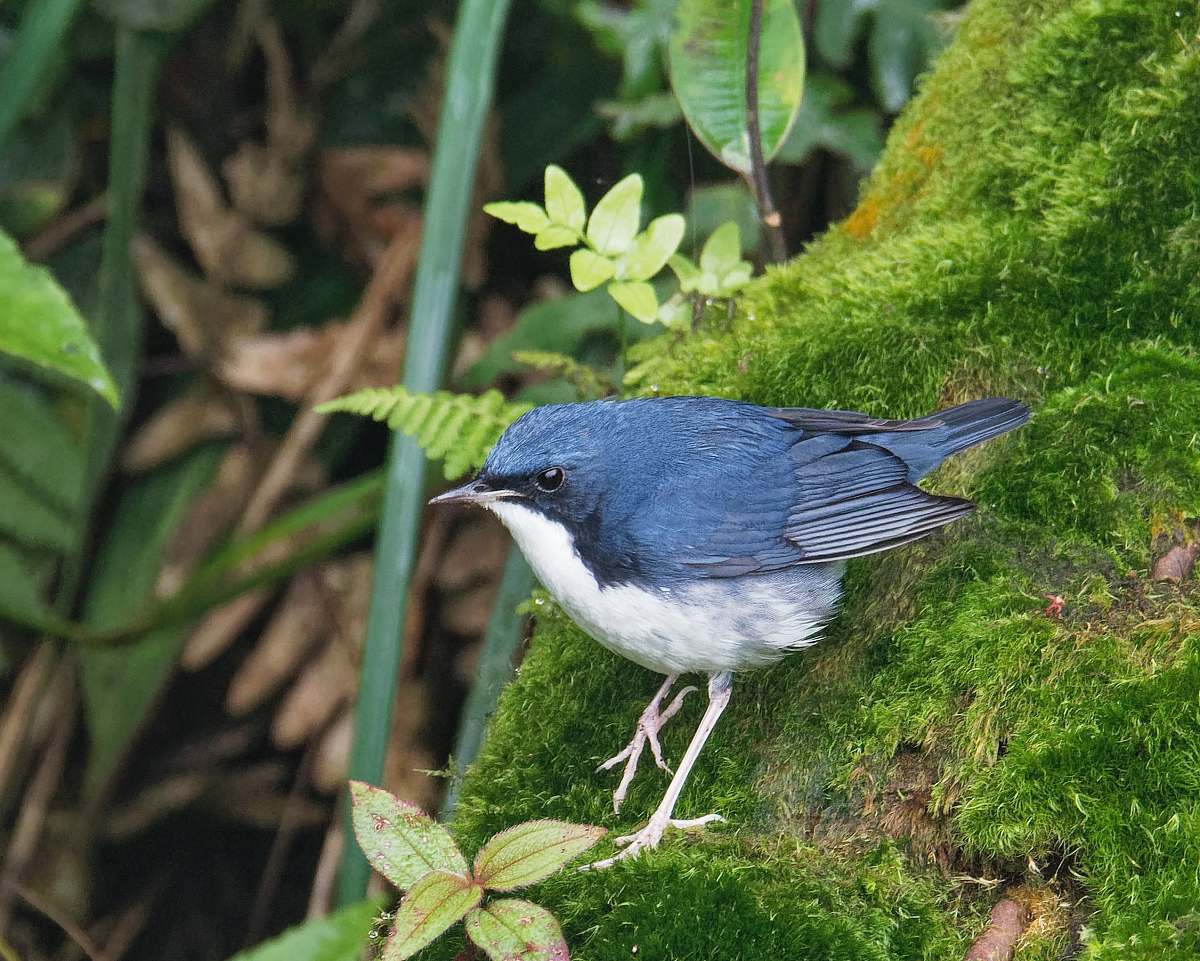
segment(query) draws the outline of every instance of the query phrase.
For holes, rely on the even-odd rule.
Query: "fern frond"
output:
[[[389,427],[414,438],[430,459],[442,460],[446,479],[453,479],[481,466],[489,452],[505,429],[533,405],[508,402],[499,391],[490,390],[480,395],[459,394],[441,390],[430,394],[410,392],[400,386],[390,388],[374,388],[362,390],[319,405],[316,409],[319,413],[347,412],[370,417],[377,421],[386,421]]]
[[[560,376],[575,388],[581,400],[597,399],[605,396],[613,391],[613,387],[600,373],[590,366],[562,353],[533,350],[513,351],[512,358],[517,362],[554,376]]]

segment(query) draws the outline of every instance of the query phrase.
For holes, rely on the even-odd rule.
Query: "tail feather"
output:
[[[935,415],[945,426],[939,431],[938,448],[943,457],[948,456],[1021,426],[1029,419],[1030,411],[1025,405],[1007,398],[986,398],[976,400],[939,412]]]

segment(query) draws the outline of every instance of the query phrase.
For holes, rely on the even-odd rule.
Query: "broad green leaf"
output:
[[[648,95],[639,100],[630,102],[621,100],[603,101],[596,104],[595,109],[599,115],[611,121],[610,132],[614,140],[623,141],[629,140],[648,129],[663,129],[671,127],[680,121],[682,114],[677,100],[671,92],[663,91]]]
[[[507,891],[539,881],[549,876],[596,843],[607,831],[601,827],[550,820],[539,820],[520,824],[494,835],[477,854],[474,867],[475,878],[489,890]]]
[[[872,84],[879,102],[888,113],[897,113],[912,95],[912,80],[941,44],[942,38],[931,16],[937,8],[936,0],[879,0],[868,42]]]
[[[685,219],[679,214],[668,214],[652,220],[645,230],[636,237],[631,248],[623,259],[621,279],[636,280],[649,280],[659,272],[678,248],[685,230]]]
[[[379,908],[378,902],[367,900],[349,905],[328,916],[312,919],[287,930],[281,935],[234,956],[229,961],[360,961]]]
[[[670,43],[670,78],[688,123],[706,148],[727,166],[744,175],[751,171],[746,99],[746,63],[750,0],[680,0]],[[763,157],[768,162],[782,145],[800,106],[804,76],[804,50],[800,24],[793,0],[766,0],[763,11],[758,74],[758,109]]]
[[[718,275],[722,274],[736,266],[741,258],[740,232],[737,223],[729,221],[717,228],[706,241],[702,249],[700,259],[700,269],[706,272],[710,271]]]
[[[578,234],[570,228],[561,226],[551,225],[538,233],[535,238],[535,248],[539,250],[549,250],[578,244],[580,239]]]
[[[597,290],[583,294],[577,293],[533,304],[521,311],[513,327],[490,342],[482,357],[462,376],[461,387],[475,389],[491,383],[501,374],[520,368],[512,359],[513,350],[543,350],[575,355],[607,332],[613,332],[619,320],[618,312],[612,309],[612,301],[605,291]],[[650,336],[651,330],[638,326],[628,331],[631,337]]]
[[[505,222],[516,226],[524,232],[536,235],[550,225],[550,219],[540,206],[531,202],[514,202],[502,201],[485,204],[483,208],[484,212]]]
[[[483,888],[477,883],[461,875],[435,869],[417,880],[402,899],[397,910],[394,924],[381,955],[382,961],[403,961],[430,943],[478,904],[483,897]]]
[[[83,487],[83,451],[80,441],[67,427],[43,392],[14,380],[0,379],[0,462],[30,488],[53,503],[70,512],[77,510]]]
[[[575,15],[592,33],[598,46],[609,53],[621,57],[623,61],[623,74],[620,87],[621,95],[627,98],[643,96],[659,89],[661,82],[660,51],[668,39],[675,0],[642,0],[626,5],[618,5],[606,0],[582,0],[573,7]]]
[[[43,597],[42,590],[27,558],[11,543],[0,541],[0,617],[6,617],[20,624],[36,624],[44,621],[52,614]]]
[[[173,32],[181,30],[187,26],[210,4],[211,0],[93,0],[96,7],[119,24],[132,29],[161,32]]]
[[[657,314],[658,302],[653,288],[648,282],[615,282],[608,285],[606,289],[610,296],[628,313],[644,323],[654,323]]]
[[[569,961],[569,951],[557,920],[548,910],[525,900],[515,899],[502,899],[472,910],[465,919],[465,930],[471,941],[488,955],[490,961]]]
[[[544,193],[547,215],[552,223],[567,227],[577,235],[582,233],[586,220],[586,210],[583,196],[576,184],[562,168],[552,164],[546,167],[544,177]]]
[[[744,249],[750,251],[758,249],[761,226],[753,196],[745,182],[740,179],[693,188],[689,196],[687,218],[691,237],[706,237],[719,226],[729,220],[737,221],[742,236]],[[807,83],[802,104],[801,117],[809,100],[809,89]],[[782,151],[775,159],[782,159]]]
[[[63,554],[71,549],[76,539],[75,518],[60,507],[50,503],[4,466],[0,466],[0,532],[25,545]]]
[[[116,628],[142,613],[151,599],[166,547],[191,505],[213,477],[222,451],[219,445],[208,445],[126,485],[91,569],[91,579],[83,611],[85,624],[100,630]],[[117,765],[173,669],[187,634],[187,625],[158,628],[123,646],[79,648],[85,711],[90,743],[85,783],[89,793],[99,790]]]
[[[746,261],[740,261],[719,277],[717,296],[729,296],[745,285],[750,281],[752,273],[752,265]]]
[[[863,16],[878,5],[880,0],[823,0],[818,4],[813,29],[815,46],[823,59],[832,66],[840,69],[849,66],[854,52],[854,45],[861,31]]]
[[[638,231],[641,213],[641,203],[644,187],[643,178],[637,173],[627,176],[612,187],[595,206],[587,225],[587,238],[591,245],[601,254],[616,255],[624,253],[629,247]]]
[[[586,292],[597,287],[614,276],[616,268],[611,260],[586,248],[580,248],[572,253],[569,260],[571,279],[576,289],[582,292]]]
[[[358,781],[351,781],[352,819],[357,840],[372,867],[403,891],[429,872],[439,870],[462,875],[467,872],[467,864],[448,832],[413,804],[398,798],[384,790]]]
[[[84,321],[69,298],[46,269],[26,264],[13,240],[0,232],[0,350],[29,362],[86,384],[115,407],[118,399],[116,387],[101,358],[99,349],[91,337]]]
[[[688,258],[680,254],[676,254],[669,258],[669,264],[679,280],[681,289],[685,294],[697,290],[701,279],[701,273],[698,267]]]
[[[867,172],[873,167],[882,149],[881,118],[875,111],[855,105],[854,89],[838,78],[827,74],[816,74],[808,77],[802,107],[786,143],[777,156],[777,161],[794,164],[804,163],[814,150],[822,147],[848,158],[860,172]]]

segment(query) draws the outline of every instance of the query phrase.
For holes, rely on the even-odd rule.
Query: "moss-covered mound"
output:
[[[644,349],[638,389],[913,416],[984,393],[1007,393],[1030,402],[1036,417],[1023,431],[959,458],[932,479],[933,487],[974,497],[983,509],[939,538],[850,565],[846,610],[823,643],[769,671],[744,677],[682,797],[680,816],[720,811],[729,822],[697,837],[670,836],[661,849],[604,873],[562,875],[531,894],[555,910],[579,959],[961,959],[1003,886],[1034,912],[1017,958],[1194,958],[1200,954],[1200,593],[1193,578],[1177,586],[1150,581],[1152,561],[1200,517],[1200,160],[1200,13],[1185,0],[978,0],[900,124],[854,215],[743,298],[737,318],[681,343],[661,339]],[[624,743],[658,679],[600,649],[548,605],[518,679],[505,694],[483,755],[465,784],[455,826],[468,851],[490,833],[523,818],[553,817],[630,829],[653,809],[667,778],[645,764],[620,818],[609,807],[614,778],[592,768]],[[702,708],[697,697],[665,733],[667,756],[679,757]],[[1058,617],[1047,594],[1064,598]]]

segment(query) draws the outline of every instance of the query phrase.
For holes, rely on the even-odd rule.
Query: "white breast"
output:
[[[603,588],[580,559],[567,528],[512,500],[497,500],[486,504],[508,528],[540,581],[581,628],[606,647],[644,667],[662,673],[704,671],[743,670],[771,663],[791,650],[812,642],[834,611],[838,597],[842,564],[797,569],[781,577],[772,575],[704,580],[686,588],[650,590],[628,584]]]

